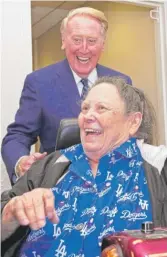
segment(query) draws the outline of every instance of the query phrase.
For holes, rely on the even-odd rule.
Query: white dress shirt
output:
[[[95,67],[89,75],[88,74],[87,80],[88,78],[88,84],[90,88],[93,84],[94,84],[98,77],[96,68]],[[81,81],[82,78],[77,75],[72,69],[71,67],[72,74],[73,72],[74,79],[76,83],[80,96],[81,96],[82,91],[83,87],[83,85]]]

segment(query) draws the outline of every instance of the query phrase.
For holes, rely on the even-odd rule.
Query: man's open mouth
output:
[[[90,58],[86,57],[81,57],[77,56],[77,58],[81,63],[85,64],[89,62]]]

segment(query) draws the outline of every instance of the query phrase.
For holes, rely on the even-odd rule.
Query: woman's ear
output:
[[[130,126],[129,133],[131,136],[135,135],[139,128],[142,122],[142,116],[141,112],[135,112],[137,113],[133,113],[129,116],[131,116],[130,119],[131,123]]]

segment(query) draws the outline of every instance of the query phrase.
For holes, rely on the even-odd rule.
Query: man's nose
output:
[[[86,39],[84,39],[82,43],[82,49],[84,52],[88,50],[88,44]]]

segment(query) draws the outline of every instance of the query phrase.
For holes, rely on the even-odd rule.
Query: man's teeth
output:
[[[89,60],[89,58],[85,57],[77,57],[77,58],[80,62],[87,63]]]
[[[86,134],[90,133],[101,134],[101,131],[96,129],[85,129]]]

